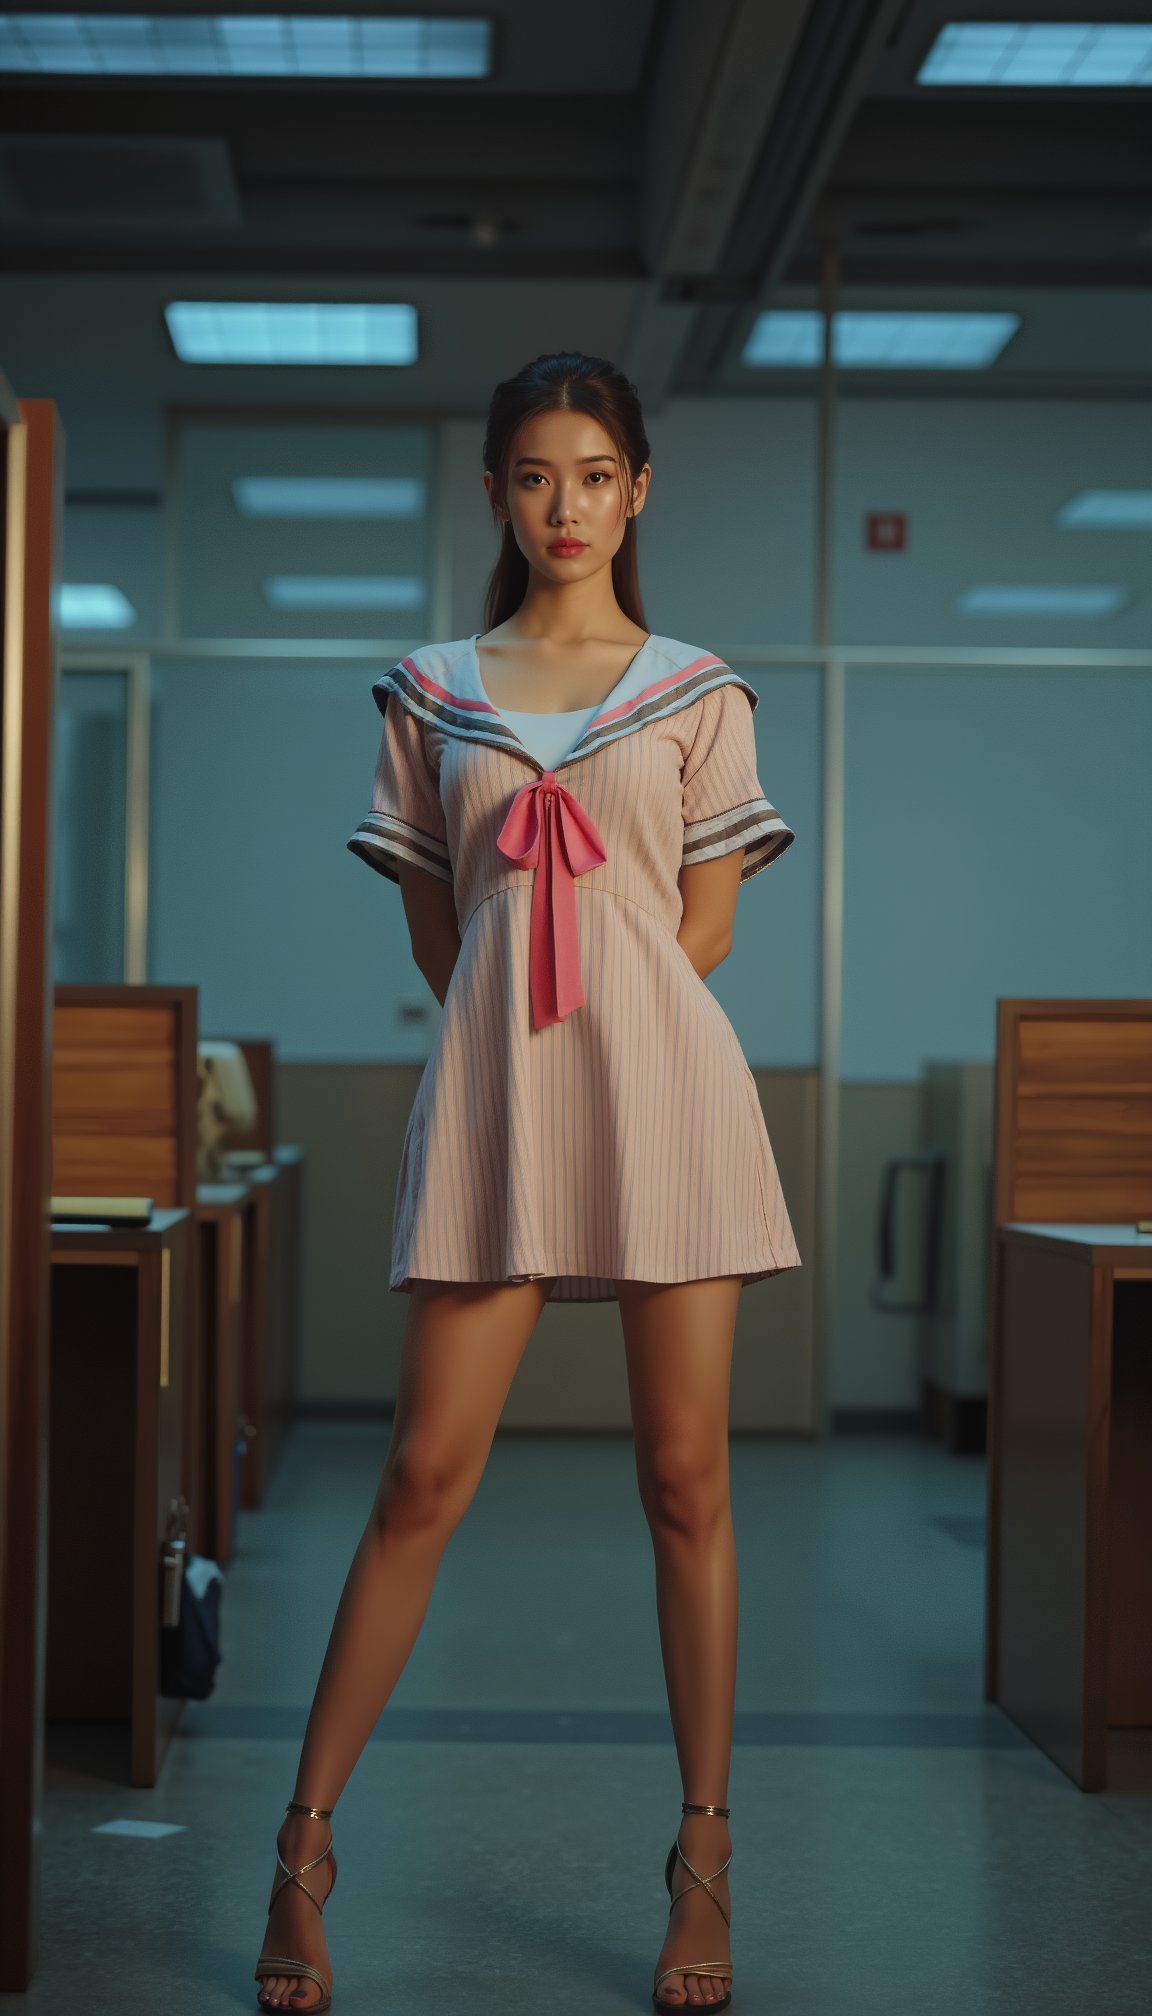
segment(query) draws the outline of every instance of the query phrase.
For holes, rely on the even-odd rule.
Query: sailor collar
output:
[[[549,771],[523,743],[510,722],[488,698],[481,679],[476,645],[481,632],[449,644],[426,646],[403,659],[373,682],[373,696],[382,715],[390,692],[416,717],[449,735],[503,749],[543,775],[567,769],[616,740],[684,708],[718,685],[735,684],[743,689],[754,711],[759,699],[756,689],[721,659],[665,636],[649,635],[565,757]]]

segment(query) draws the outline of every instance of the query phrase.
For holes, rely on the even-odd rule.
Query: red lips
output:
[[[573,557],[586,550],[586,542],[574,540],[561,540],[551,543],[547,550],[558,557]]]

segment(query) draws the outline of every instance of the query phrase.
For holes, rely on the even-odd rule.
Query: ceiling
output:
[[[954,89],[917,85],[916,72],[945,22],[989,18],[988,0],[662,0],[584,0],[576,13],[526,0],[476,1],[494,25],[494,73],[479,82],[4,76],[0,89],[0,366],[29,393],[25,358],[78,352],[78,330],[105,364],[124,354],[141,397],[158,403],[251,400],[254,369],[187,367],[174,357],[160,311],[174,292],[262,298],[404,299],[417,303],[423,339],[419,363],[381,376],[379,371],[280,368],[275,383],[286,404],[384,398],[391,407],[482,409],[495,376],[538,348],[573,340],[624,362],[654,408],[673,393],[732,394],[812,387],[812,374],[753,371],[739,356],[758,308],[813,300],[834,255],[846,305],[1014,305],[1026,325],[999,365],[981,373],[908,374],[910,390],[1146,396],[1152,380],[1147,284],[1152,253],[1152,142],[1146,89]],[[1013,20],[1083,20],[1084,3],[1033,5],[1011,5]],[[1146,20],[1148,0],[1107,0],[1108,20]],[[852,392],[897,389],[893,372],[853,373]],[[423,0],[423,14],[460,15],[468,0]],[[110,0],[81,14],[122,12],[123,0]],[[245,14],[284,10],[245,0]],[[397,11],[346,1],[359,14]]]

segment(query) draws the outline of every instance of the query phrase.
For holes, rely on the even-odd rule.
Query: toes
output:
[[[292,2009],[302,2016],[320,2000],[320,1988],[309,1979],[301,1977],[266,1977],[258,1991],[258,1999],[264,2007],[271,2009]]]

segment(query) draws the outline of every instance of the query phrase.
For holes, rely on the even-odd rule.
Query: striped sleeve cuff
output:
[[[777,859],[794,840],[795,834],[766,799],[761,796],[707,818],[685,824],[682,859],[683,866],[719,857],[740,847],[745,848],[740,879],[742,883]]]
[[[385,812],[371,811],[360,823],[346,844],[351,852],[394,883],[399,883],[398,862],[403,861],[425,870],[441,880],[452,883],[453,874],[448,848],[444,841]]]

